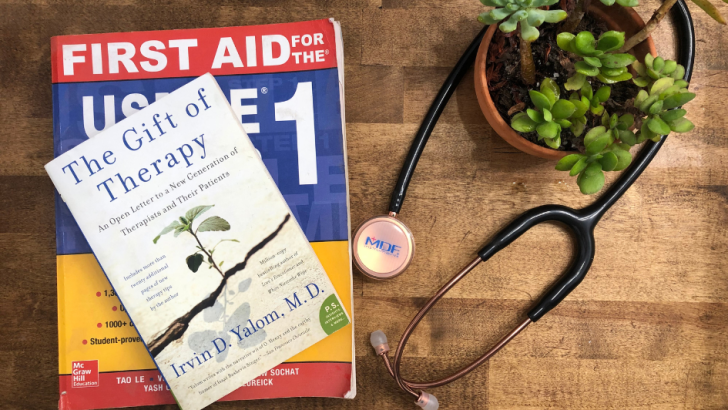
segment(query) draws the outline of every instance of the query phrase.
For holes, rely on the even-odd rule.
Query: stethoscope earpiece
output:
[[[415,249],[414,237],[408,227],[401,221],[397,219],[395,214],[391,211],[389,215],[376,216],[366,221],[357,229],[353,243],[353,253],[355,265],[363,274],[372,279],[379,280],[389,279],[397,276],[406,270],[413,258]]]

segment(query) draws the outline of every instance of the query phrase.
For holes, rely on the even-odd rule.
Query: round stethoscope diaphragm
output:
[[[353,250],[354,261],[358,269],[369,278],[380,280],[392,278],[404,272],[412,260],[415,249],[414,237],[408,227],[401,221],[397,219],[392,215],[380,215],[366,221],[357,229],[352,246]]]

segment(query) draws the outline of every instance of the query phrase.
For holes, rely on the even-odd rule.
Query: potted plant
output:
[[[495,7],[479,16],[481,23],[490,24],[479,49],[475,69],[476,92],[483,112],[494,130],[513,146],[529,154],[548,159],[559,159],[556,169],[569,171],[585,194],[597,193],[604,184],[604,171],[619,171],[631,163],[630,147],[669,132],[687,132],[694,127],[684,116],[686,112],[678,108],[696,96],[687,91],[687,82],[683,81],[684,69],[675,62],[660,58],[649,35],[677,0],[668,0],[655,13],[647,24],[628,6],[637,5],[634,0],[605,0],[587,5],[588,0],[578,0],[570,5],[568,0],[561,0],[560,7],[572,11],[543,9],[556,5],[556,0],[481,0],[485,5]],[[719,22],[725,24],[717,10],[706,0],[692,0]]]

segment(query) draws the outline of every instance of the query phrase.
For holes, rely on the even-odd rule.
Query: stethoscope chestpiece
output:
[[[396,218],[394,212],[389,215],[383,215],[374,217],[366,221],[357,229],[352,246],[355,265],[367,277],[377,280],[389,279],[398,276],[408,267],[414,255],[415,247],[413,235],[404,223]]]

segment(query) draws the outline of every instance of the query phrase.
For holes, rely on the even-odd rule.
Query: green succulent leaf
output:
[[[534,122],[537,123],[541,123],[545,121],[544,117],[542,113],[536,110],[529,108],[526,112],[527,116]],[[520,131],[523,132],[531,132],[529,131]],[[532,126],[535,127],[535,124]],[[514,115],[514,119],[515,121],[515,117]],[[512,125],[513,127],[513,123],[512,121]]]
[[[526,41],[532,42],[537,40],[540,34],[539,30],[528,23],[526,20],[521,20],[521,38]]]
[[[629,113],[626,113],[619,117],[619,123],[620,129],[625,130],[633,126],[635,121],[634,117],[635,116]]]
[[[562,129],[568,128],[572,127],[572,122],[566,119],[557,119],[553,121],[560,125]]]
[[[581,156],[573,166],[570,171],[570,176],[574,176],[581,173],[587,165],[587,157],[585,156]]]
[[[558,34],[556,39],[557,41],[557,45],[563,50],[569,52],[575,53],[575,49],[573,47],[572,42],[575,37],[572,33],[564,32],[559,34]]]
[[[627,67],[613,68],[601,67],[600,71],[604,76],[609,77],[615,77],[627,72],[628,71]]]
[[[546,109],[544,109],[543,112],[544,121],[546,122],[550,122],[553,121],[553,115],[550,110]]]
[[[624,53],[622,54],[606,54],[599,57],[604,67],[611,68],[615,68],[626,67],[633,63],[636,59],[633,55]]]
[[[560,129],[559,125],[553,122],[547,122],[537,126],[536,130],[540,137],[548,139],[552,139],[557,137],[560,133]]]
[[[629,146],[633,146],[637,143],[637,139],[635,133],[630,130],[622,130],[624,131],[619,131],[619,140]]]
[[[586,31],[582,31],[576,35],[573,43],[573,47],[579,55],[586,56],[595,56],[601,53],[596,53],[596,42],[594,37],[591,32]]]
[[[675,80],[670,77],[664,77],[666,78],[661,78],[655,81],[650,89],[649,94],[659,94],[666,90],[674,85]]]
[[[584,142],[585,146],[590,144],[597,138],[603,134],[605,134],[607,130],[604,126],[598,126],[593,128],[588,131],[584,138]]]
[[[577,161],[578,161],[585,156],[578,154],[569,154],[562,158],[556,165],[555,169],[561,171],[567,171],[573,168]]]
[[[618,157],[618,162],[616,166],[612,171],[619,171],[623,170],[629,166],[632,160],[632,157],[629,151],[624,150],[620,149],[615,149],[611,151]]]
[[[560,96],[560,89],[558,85],[554,80],[549,78],[545,78],[542,83],[540,87],[541,92],[544,93],[545,90],[550,90],[557,100]]]
[[[617,166],[618,160],[617,155],[612,152],[606,152],[603,156],[599,161],[601,165],[601,169],[605,171],[612,171]]]
[[[654,115],[658,114],[662,111],[663,101],[659,100],[657,101],[651,105],[648,111],[649,114]]]
[[[639,5],[639,0],[617,0],[617,3],[622,6],[625,7],[635,7]]]
[[[520,112],[513,117],[511,121],[511,127],[516,131],[525,133],[534,131],[536,129],[537,123],[529,117],[526,113]]]
[[[585,128],[586,123],[586,119],[584,116],[580,116],[582,117],[574,118],[572,122],[571,130],[574,135],[578,137],[582,134]]]
[[[575,63],[575,68],[577,72],[587,76],[595,76],[599,74],[600,72],[599,68],[590,65],[584,61],[579,61]]]
[[[559,148],[561,144],[561,140],[560,135],[558,135],[554,138],[545,138],[544,141],[546,145],[555,150]]]
[[[659,95],[651,95],[641,102],[640,107],[639,105],[640,110],[646,113],[648,112],[651,105],[657,101],[659,97]],[[664,106],[664,101],[663,103],[663,108]]]
[[[575,107],[576,109],[574,113],[572,114],[572,118],[576,118],[583,117],[586,113],[588,110],[589,106],[588,104],[584,104],[582,101],[578,100],[569,100]]]
[[[681,65],[678,64],[678,65],[676,69],[671,75],[671,77],[677,80],[678,79],[683,79],[685,74],[685,68]]]
[[[587,155],[594,155],[600,153],[610,142],[611,137],[609,133],[605,133],[595,139],[588,145],[586,145],[586,151],[585,151]]]
[[[612,6],[615,2],[615,0],[600,0],[604,5],[608,6]]]
[[[663,104],[663,109],[667,110],[672,108],[679,107],[685,104],[695,98],[695,93],[685,92],[687,93],[678,93],[666,98]]]
[[[555,23],[565,20],[568,15],[566,11],[562,10],[549,10],[547,11],[541,10],[545,15],[544,21],[548,23]]]
[[[659,116],[663,119],[662,120],[669,123],[670,122],[675,121],[681,118],[685,115],[686,115],[686,110],[682,109],[676,109],[674,110],[670,110],[663,113]]]
[[[599,68],[600,67],[602,67],[602,64],[598,57],[593,57],[585,56],[584,58],[583,56],[584,62],[585,62],[591,66]]]
[[[651,68],[657,72],[661,72],[664,67],[665,63],[665,61],[662,57],[658,56],[653,61],[653,67]]]
[[[640,77],[644,77],[647,75],[646,70],[646,66],[638,61],[639,60],[635,60],[632,65],[633,69],[638,73]]]
[[[592,162],[586,167],[584,171],[583,171],[585,175],[590,176],[594,175],[602,171],[602,166],[600,162],[599,161],[596,161]]]
[[[670,129],[675,132],[679,133],[683,133],[688,132],[694,129],[694,124],[686,118],[680,118],[669,123]]]
[[[580,188],[581,192],[586,195],[590,195],[599,192],[602,188],[604,184],[605,180],[604,173],[600,171],[601,172],[591,175],[587,175],[584,173],[580,174],[577,179],[577,183]]]
[[[649,84],[649,79],[645,77],[638,77],[633,79],[634,84],[638,86],[643,88],[648,86]]]
[[[542,93],[538,91],[533,90],[529,90],[529,95],[531,99],[535,106],[542,110],[551,109],[552,104],[550,100]]]
[[[620,48],[624,45],[625,39],[625,33],[616,31],[607,31],[601,35],[597,43],[597,49],[602,51],[606,53],[610,51],[616,50]]]
[[[614,84],[618,82],[625,81],[632,79],[632,74],[628,72],[612,77],[608,77],[604,75],[601,72],[598,76],[597,74],[597,79],[606,84]]]
[[[556,119],[564,119],[569,118],[573,115],[576,110],[576,106],[571,102],[567,100],[559,100],[554,103],[552,110],[553,117]]]
[[[589,84],[586,81],[587,76],[580,73],[576,73],[575,75],[567,79],[565,86],[566,89],[572,91],[581,89],[585,83]]]
[[[668,124],[664,122],[660,117],[654,116],[647,121],[647,124],[650,130],[656,134],[661,135],[668,135],[671,130]]]
[[[603,86],[599,88],[595,94],[595,96],[598,100],[600,102],[605,102],[609,99],[611,92],[611,88],[608,86]]]

